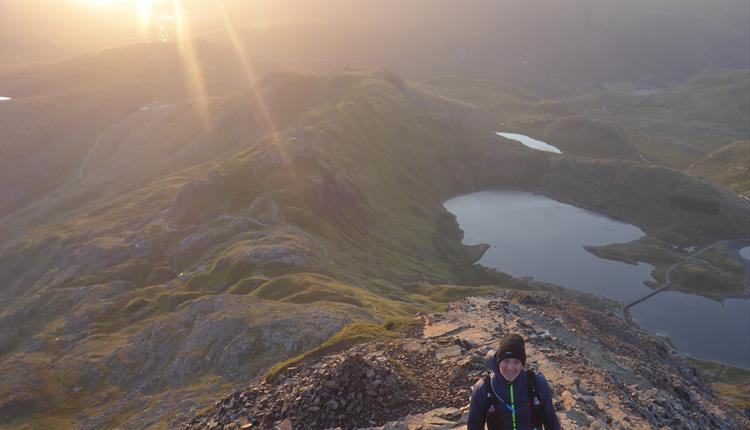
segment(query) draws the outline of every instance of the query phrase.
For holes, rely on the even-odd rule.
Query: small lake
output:
[[[582,246],[629,242],[643,236],[644,232],[633,225],[531,193],[506,190],[489,190],[456,197],[445,202],[446,209],[455,214],[460,227],[465,233],[464,244],[486,243],[492,246],[478,262],[483,265],[494,268],[517,277],[530,276],[536,280],[602,296],[625,303],[636,299],[651,291],[642,282],[651,279],[650,273],[653,267],[642,263],[634,265],[599,258],[586,251]],[[639,325],[652,333],[668,336],[678,349],[700,358],[716,360],[750,369],[750,300],[726,300],[723,304],[697,296],[672,292],[659,294],[630,309],[632,316]]]
[[[546,143],[521,134],[500,132],[496,132],[496,134],[502,137],[522,143],[523,145],[533,149],[548,152],[558,153],[558,154],[562,153],[559,149],[553,146]]]

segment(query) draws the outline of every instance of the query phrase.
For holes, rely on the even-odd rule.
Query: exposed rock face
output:
[[[119,427],[131,429],[142,428],[174,415],[181,405],[192,405],[208,393],[226,389],[229,381],[248,380],[261,370],[287,357],[315,347],[341,329],[348,321],[348,317],[341,313],[296,305],[270,302],[246,296],[220,295],[201,298],[184,304],[175,311],[149,321],[133,333],[123,346],[107,354],[106,339],[99,337],[75,345],[55,362],[55,369],[67,369],[65,373],[55,370],[48,371],[55,375],[69,375],[68,389],[78,386],[82,393],[93,391],[103,383],[129,394],[95,415],[80,415],[80,428],[107,428],[118,414],[128,411],[129,419]],[[34,390],[26,390],[33,398],[28,399],[12,396],[0,403],[0,407],[11,410],[19,405],[37,405],[44,402],[44,395],[34,396]],[[6,381],[23,380],[19,372],[15,377],[12,368],[3,368]],[[198,386],[192,384],[198,380],[203,381]],[[186,408],[181,414],[190,413]]]
[[[126,346],[113,353],[106,361],[110,368],[113,382],[119,385],[141,385],[141,389],[148,391],[165,386],[179,386],[205,371],[210,370],[227,378],[246,377],[253,374],[291,352],[312,348],[340,329],[346,319],[342,316],[315,309],[304,311],[300,307],[271,305],[252,297],[215,296],[199,299],[184,305],[173,318],[167,318],[151,323],[134,335]],[[255,359],[247,360],[251,355]]]
[[[418,347],[407,347],[397,342],[386,344],[375,343],[354,348],[344,353],[330,356],[312,365],[291,368],[275,382],[262,382],[236,392],[214,405],[213,411],[181,425],[180,429],[209,429],[217,425],[221,428],[269,428],[285,421],[294,428],[312,429],[339,426],[346,428],[374,426],[415,411],[432,408],[436,403],[461,404],[466,396],[465,389],[453,385],[454,374],[446,363],[440,363],[431,352]],[[413,371],[418,371],[425,380],[415,379]]]
[[[209,411],[181,425],[179,429],[312,428],[369,428],[376,424],[382,429],[457,429],[466,427],[467,407],[471,386],[488,371],[483,362],[484,353],[494,348],[504,334],[519,333],[525,338],[529,365],[543,373],[552,387],[557,413],[563,429],[644,429],[662,428],[701,429],[710,428],[731,430],[750,426],[750,421],[738,410],[720,401],[694,370],[659,340],[633,330],[618,317],[541,293],[507,293],[495,298],[471,298],[452,304],[446,313],[418,317],[424,328],[416,336],[379,344],[367,344],[317,362],[288,369],[285,379],[274,383],[258,382],[219,401]],[[413,380],[407,383],[401,369],[407,369]],[[397,413],[403,414],[400,418],[384,423]],[[388,395],[396,402],[388,408]],[[370,408],[356,413],[368,403]]]
[[[176,245],[167,250],[167,256],[175,267],[183,267],[190,262],[203,254],[213,245],[224,242],[230,239],[234,236],[242,232],[263,227],[260,223],[250,218],[224,216],[212,223],[207,228],[198,230],[190,233],[182,238]]]
[[[281,417],[294,417],[293,425],[297,428],[316,428],[336,421],[344,425],[367,425],[372,423],[387,410],[391,414],[400,409],[409,399],[408,393],[413,385],[390,364],[384,355],[363,355],[359,353],[352,353],[347,355],[332,357],[324,362],[317,369],[307,368],[305,373],[292,376],[278,386],[282,390],[275,390],[270,386],[270,393],[263,391],[264,386],[234,395],[228,404],[222,404],[230,413],[240,417],[244,408],[244,417],[250,416],[254,422],[262,427],[271,425]],[[193,426],[201,429],[200,422]],[[277,416],[274,412],[281,412]]]

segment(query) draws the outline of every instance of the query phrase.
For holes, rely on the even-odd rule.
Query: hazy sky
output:
[[[565,0],[534,2],[523,0],[314,0],[0,0],[0,61],[6,73],[24,64],[58,60],[113,47],[147,41],[173,41],[181,34],[208,39],[230,47],[232,43],[226,19],[245,50],[312,73],[326,73],[344,66],[365,67],[385,66],[408,78],[421,78],[433,75],[451,74],[512,81],[522,85],[577,88],[612,78],[657,84],[684,79],[709,66],[747,67],[750,45],[750,3],[745,0],[724,0],[709,2],[698,0]]]

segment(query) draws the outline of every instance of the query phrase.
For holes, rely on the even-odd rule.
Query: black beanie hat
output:
[[[508,334],[503,337],[497,350],[495,357],[498,364],[505,358],[514,358],[520,360],[524,366],[526,362],[525,346],[523,338],[517,334]]]

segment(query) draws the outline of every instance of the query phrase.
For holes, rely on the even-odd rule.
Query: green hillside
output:
[[[348,71],[321,77],[284,73],[271,75],[259,84],[256,98],[244,89],[211,99],[207,131],[195,118],[190,101],[176,111],[134,116],[113,128],[101,154],[90,159],[91,169],[58,195],[38,199],[20,216],[4,218],[0,281],[0,413],[9,427],[37,426],[144,427],[186,418],[190,411],[185,405],[200,405],[286,359],[310,352],[338,333],[336,346],[367,338],[363,326],[382,334],[380,325],[389,319],[442,308],[446,302],[499,288],[549,288],[473,265],[485,248],[461,246],[462,232],[442,205],[446,199],[469,191],[500,186],[532,191],[636,223],[649,234],[677,244],[708,242],[746,232],[749,210],[732,194],[671,169],[623,161],[552,155],[501,142],[493,133],[465,119],[445,115],[456,103],[420,92],[387,71]],[[721,213],[709,216],[687,205],[665,205],[676,193],[689,195],[696,201],[720,204]],[[276,130],[264,134],[260,124],[261,107]]]
[[[750,132],[750,102],[747,97],[750,87],[750,72],[746,69],[733,70],[708,70],[695,76],[688,80],[645,95],[624,94],[611,91],[605,91],[575,98],[568,101],[579,108],[584,115],[610,122],[627,131],[630,141],[649,161],[682,169],[732,141],[745,139]]]
[[[610,123],[590,118],[579,114],[576,107],[560,101],[547,99],[509,84],[495,81],[473,80],[455,77],[445,77],[416,82],[414,87],[443,98],[464,103],[472,121],[479,125],[495,131],[526,134],[544,141],[557,147],[564,152],[594,158],[616,158],[632,160],[639,160],[638,152],[630,143],[626,132]]]
[[[682,169],[733,141],[745,139],[750,132],[750,107],[747,95],[750,91],[750,74],[747,69],[730,70],[708,69],[683,82],[641,93],[630,87],[604,86],[577,97],[554,100],[546,99],[503,82],[457,78],[436,78],[418,82],[413,85],[429,93],[463,102],[467,105],[465,115],[472,114],[473,122],[493,130],[525,134],[559,147],[564,152],[596,158],[612,157],[633,160],[645,160],[652,163]]]
[[[687,170],[688,172],[707,179],[719,184],[743,196],[750,198],[750,155],[750,142],[746,141],[739,141],[733,143],[713,152],[702,159],[692,164]]]
[[[248,149],[179,171],[147,163],[155,154],[147,147],[131,153],[129,161],[149,176],[160,168],[165,172],[157,179],[121,183],[121,194],[97,193],[122,176],[119,157],[91,160],[97,168],[57,199],[43,199],[33,205],[33,222],[20,218],[3,225],[17,241],[4,243],[2,258],[2,387],[7,387],[0,410],[19,426],[28,421],[67,428],[83,406],[97,398],[114,399],[85,409],[86,423],[110,428],[137,419],[144,394],[164,411],[155,416],[173,416],[182,400],[200,404],[226,390],[238,375],[249,378],[276,362],[311,349],[353,321],[379,321],[433,307],[450,298],[471,294],[477,289],[405,290],[402,286],[410,282],[453,281],[476,272],[475,279],[491,279],[469,266],[472,252],[459,244],[455,223],[442,209],[442,200],[477,178],[460,178],[446,154],[455,142],[465,142],[468,153],[491,147],[492,137],[481,137],[474,129],[456,129],[411,105],[397,87],[368,73],[352,72],[323,79],[281,74],[266,80],[266,105],[278,122],[294,117],[290,128],[251,142],[227,131],[200,136],[216,146],[237,138]],[[168,150],[172,127],[185,119],[175,114],[175,125],[139,120],[163,146],[158,151]],[[216,103],[230,107],[226,114],[235,119],[247,96],[241,93]],[[25,381],[23,374],[39,367],[50,368],[36,379]],[[177,137],[171,144],[174,152],[194,141]],[[224,350],[241,339],[242,349]],[[129,402],[117,393],[132,393]]]

